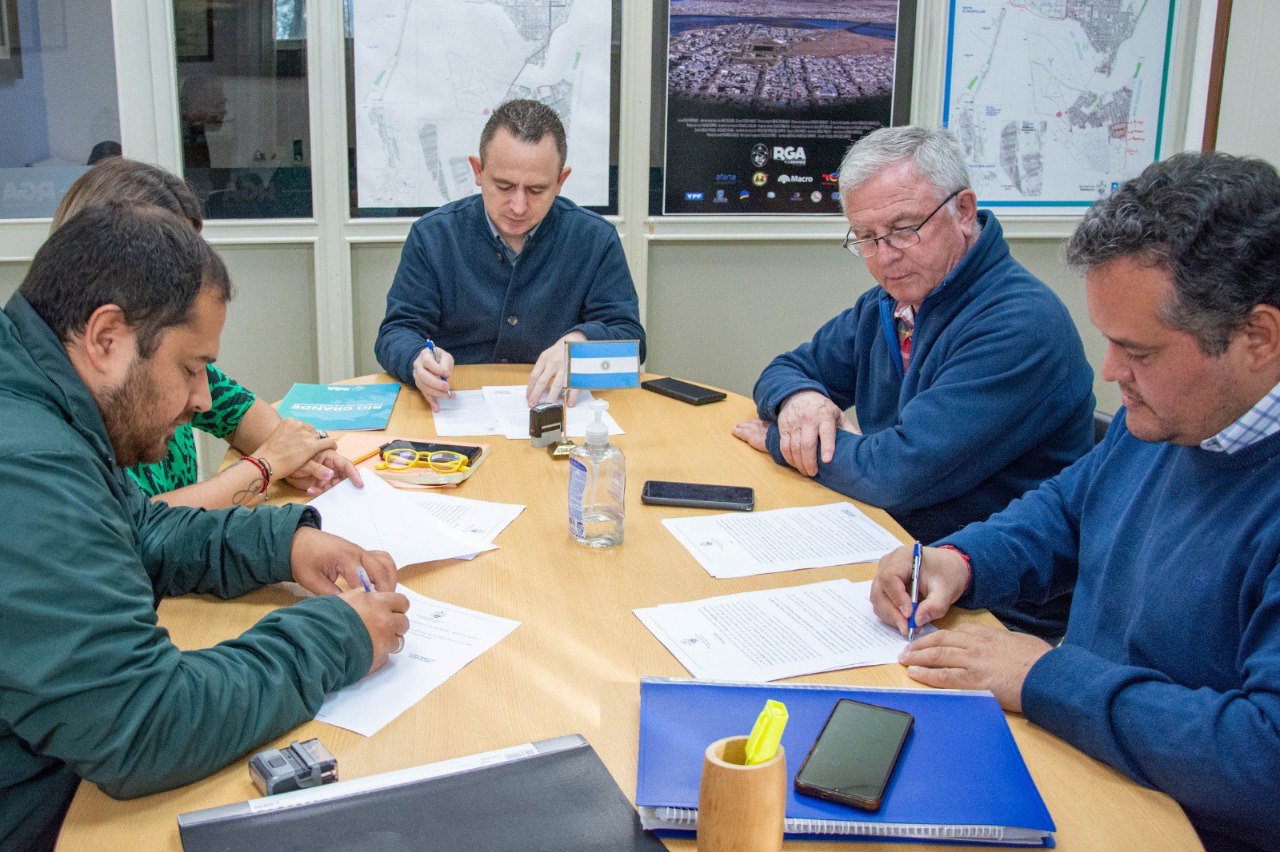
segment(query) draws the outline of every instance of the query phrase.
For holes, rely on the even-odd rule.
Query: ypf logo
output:
[[[791,166],[803,166],[807,164],[807,160],[804,148],[801,146],[775,146],[772,150],[772,156],[774,161],[779,161]]]
[[[769,160],[770,152],[768,147],[762,143],[758,143],[752,148],[751,161],[758,169],[764,167]]]

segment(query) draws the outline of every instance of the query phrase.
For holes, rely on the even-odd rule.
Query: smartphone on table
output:
[[[644,504],[749,511],[754,508],[754,490],[748,487],[652,480],[644,482],[641,498]]]
[[[412,450],[418,452],[454,452],[466,457],[468,466],[474,464],[477,458],[482,452],[484,448],[473,445],[459,445],[436,442],[426,442],[398,439],[379,446],[379,457],[387,451],[398,450]]]
[[[647,390],[694,405],[702,405],[726,399],[726,393],[668,377],[641,381],[641,387]]]
[[[796,792],[872,811],[879,810],[886,789],[914,721],[912,716],[905,712],[849,699],[840,699],[796,776],[794,784]]]

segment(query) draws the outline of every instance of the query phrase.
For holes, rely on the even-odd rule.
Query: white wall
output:
[[[1219,150],[1262,157],[1275,164],[1280,164],[1280,111],[1277,107],[1277,94],[1280,90],[1280,53],[1275,46],[1280,33],[1280,3],[1275,0],[1236,0],[1233,4],[1227,55],[1224,71],[1223,90],[1217,144]]]

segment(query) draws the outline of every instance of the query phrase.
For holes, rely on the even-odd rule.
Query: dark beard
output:
[[[142,463],[154,463],[162,460],[168,453],[167,425],[156,427],[150,414],[154,407],[154,385],[149,364],[143,359],[137,357],[131,364],[122,385],[105,393],[98,403],[108,436],[115,452],[117,466],[129,468]]]

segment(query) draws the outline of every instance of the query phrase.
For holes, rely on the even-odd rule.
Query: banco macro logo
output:
[[[769,160],[770,156],[770,150],[764,143],[757,143],[753,148],[751,154],[751,162],[758,168],[764,167]]]
[[[753,174],[752,181],[753,185],[760,187],[765,185],[768,180],[768,175],[764,172],[760,171]]]

